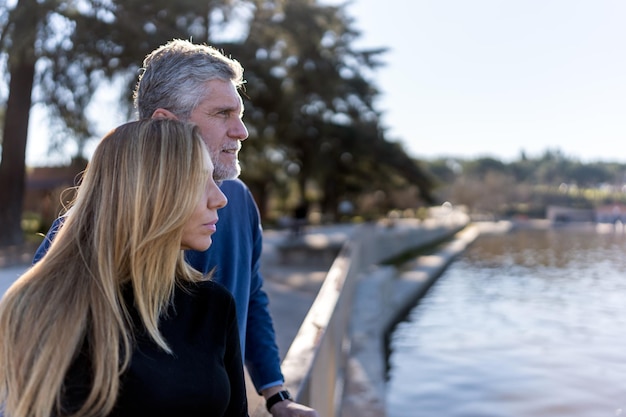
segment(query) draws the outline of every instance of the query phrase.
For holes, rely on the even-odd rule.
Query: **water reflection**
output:
[[[505,236],[485,236],[476,241],[460,259],[453,263],[404,322],[399,324],[391,338],[390,377],[388,388],[388,413],[390,417],[419,416],[480,417],[572,416],[591,417],[626,415],[626,235],[621,233],[598,233],[592,230],[556,229],[552,230],[524,230]]]

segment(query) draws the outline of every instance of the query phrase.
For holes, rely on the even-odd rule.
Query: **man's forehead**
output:
[[[223,95],[239,96],[238,89],[232,81],[228,81],[220,79],[213,79],[205,82],[205,90],[208,95]]]
[[[236,109],[243,108],[243,101],[236,87],[231,83],[226,83],[222,82],[222,84],[210,84],[207,89],[204,96],[200,101],[200,105],[204,107],[209,107],[217,109]]]

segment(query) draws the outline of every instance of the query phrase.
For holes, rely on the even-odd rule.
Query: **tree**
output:
[[[25,155],[29,117],[33,94],[38,92],[40,101],[46,104],[58,121],[71,130],[80,143],[94,136],[84,111],[101,81],[122,74],[133,74],[128,79],[135,83],[137,69],[142,59],[149,51],[173,38],[193,38],[198,41],[208,41],[213,13],[219,11],[226,19],[236,2],[229,0],[217,0],[202,2],[191,0],[166,1],[114,0],[63,1],[59,0],[18,0],[12,9],[5,8],[0,11],[0,49],[6,55],[9,80],[9,92],[6,104],[6,116],[3,132],[2,158],[0,168],[0,245],[20,244],[23,239],[20,223],[25,183]]]
[[[14,36],[8,46],[8,57],[7,66],[10,76],[9,93],[5,113],[5,120],[3,134],[2,158],[0,162],[0,231],[0,245],[18,244],[23,241],[21,226],[21,215],[25,184],[25,162],[27,130],[31,103],[31,94],[34,80],[36,59],[35,49],[37,30],[40,17],[36,12],[37,6],[36,0],[19,0],[9,19]],[[4,44],[6,40],[5,36],[7,32],[3,30],[0,40]]]
[[[295,181],[298,198],[305,198],[309,184],[320,191],[321,206],[325,213],[333,213],[340,198],[365,191],[375,183],[388,188],[389,181],[376,181],[377,174],[385,166],[395,174],[406,175],[423,190],[423,195],[428,197],[430,184],[419,168],[400,147],[386,140],[374,102],[379,93],[375,85],[365,77],[383,64],[379,59],[384,49],[356,50],[352,44],[360,34],[352,26],[352,20],[345,14],[345,6],[329,6],[310,0],[291,0],[279,8],[260,7],[254,10],[247,36],[243,42],[231,45],[227,48],[245,64],[247,84],[246,122],[250,129],[250,138],[241,157],[245,167],[242,176],[257,195],[267,193],[271,187],[287,187]],[[266,155],[270,163],[260,164],[259,155]]]
[[[192,38],[196,43],[209,41],[221,23],[228,23],[235,13],[246,12],[251,18],[241,20],[243,39],[213,44],[244,63],[249,84],[245,116],[252,138],[242,156],[245,180],[250,184],[263,209],[271,194],[286,195],[295,184],[296,194],[304,196],[308,184],[314,183],[322,193],[322,205],[331,211],[340,195],[369,191],[373,186],[388,187],[387,178],[404,179],[418,185],[426,197],[429,182],[398,145],[385,139],[374,104],[378,91],[365,75],[382,64],[377,59],[384,49],[356,51],[351,44],[358,35],[344,11],[344,6],[325,6],[310,0],[239,0],[180,0],[174,3],[167,0],[142,1],[138,0],[18,0],[13,8],[0,11],[0,49],[8,59],[10,86],[0,174],[0,244],[15,244],[22,239],[19,223],[24,189],[24,158],[31,98],[47,105],[54,119],[61,122],[65,133],[56,137],[56,143],[67,140],[66,127],[80,144],[94,137],[91,121],[86,118],[85,111],[101,81],[119,77],[126,82],[124,101],[128,104],[142,58],[153,49],[173,38]],[[385,175],[374,175],[385,166]]]

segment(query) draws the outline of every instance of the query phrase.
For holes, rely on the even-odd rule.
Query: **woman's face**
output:
[[[209,248],[212,242],[211,236],[216,230],[216,224],[218,220],[218,216],[217,211],[226,205],[227,199],[213,179],[213,172],[214,168],[208,153],[205,150],[205,159],[207,166],[208,173],[206,185],[202,196],[199,200],[191,216],[184,227],[181,242],[181,248],[186,250],[190,249],[198,251],[203,251]]]

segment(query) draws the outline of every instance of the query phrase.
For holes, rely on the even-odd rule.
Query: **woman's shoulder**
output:
[[[181,285],[182,292],[194,298],[220,300],[223,302],[230,303],[234,302],[233,296],[228,290],[228,289],[221,284],[213,280],[207,280],[193,283],[188,282]]]
[[[204,291],[214,292],[220,294],[231,296],[230,292],[223,285],[216,281],[212,279],[208,279],[190,284]]]

